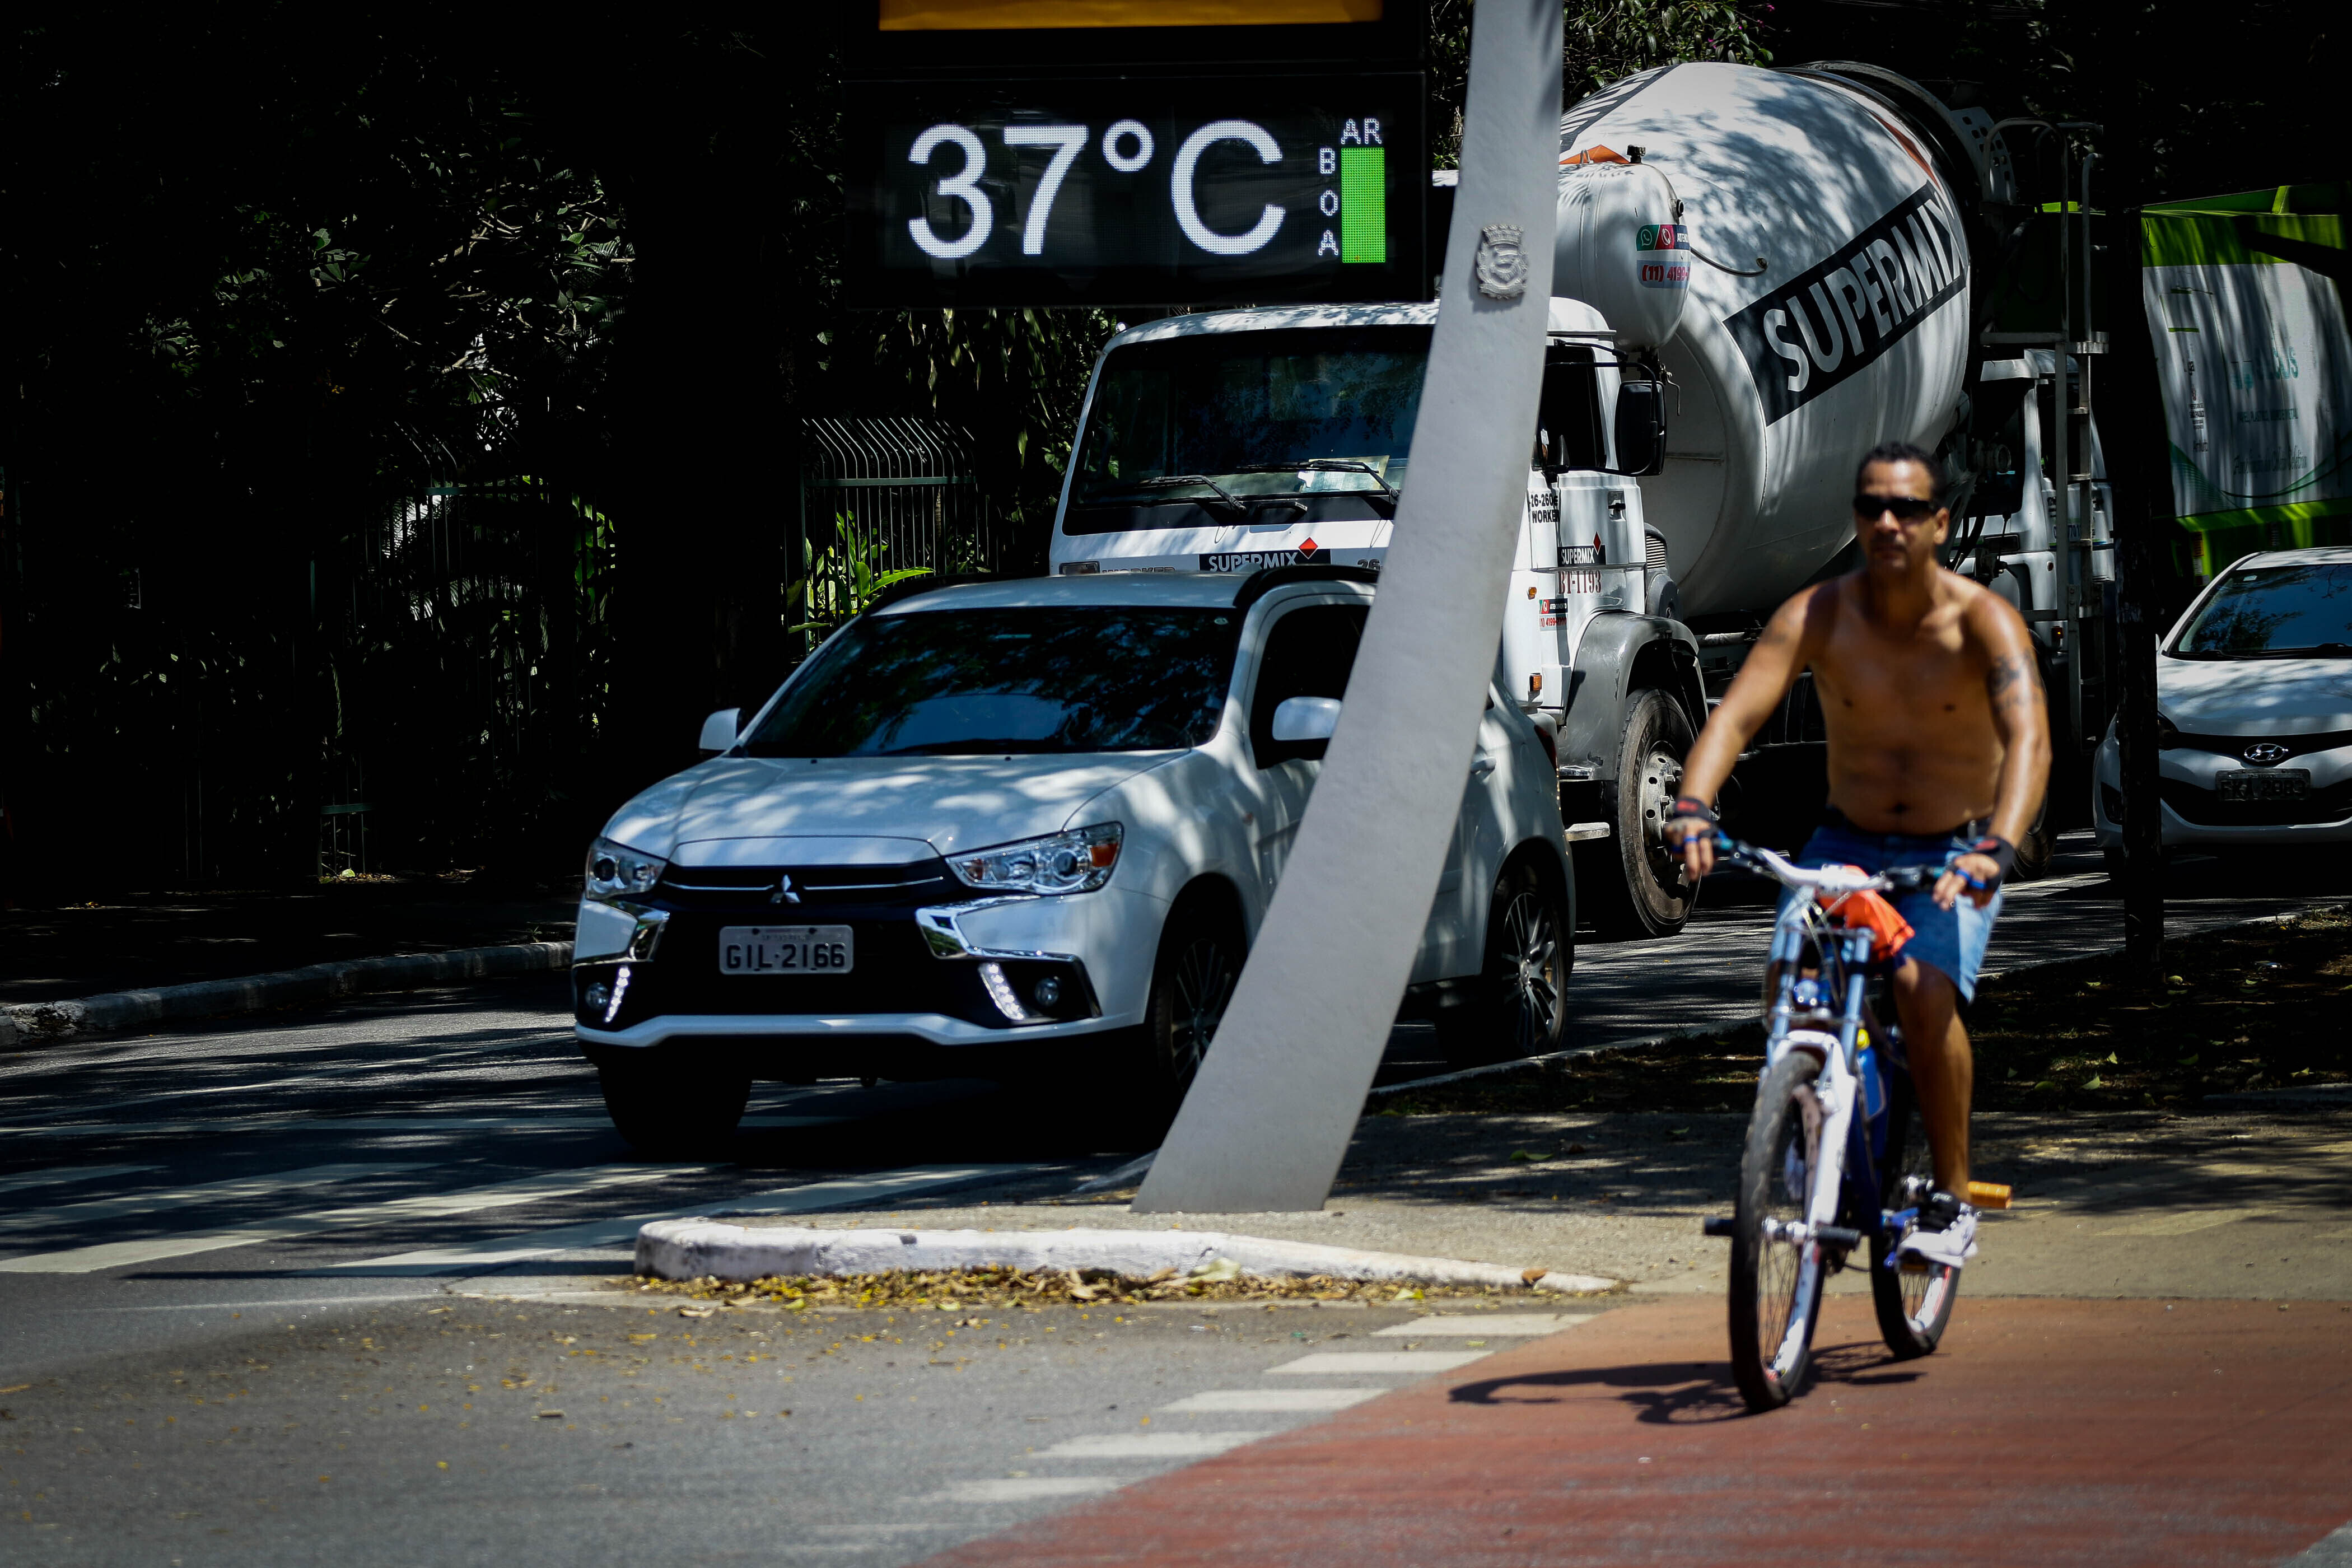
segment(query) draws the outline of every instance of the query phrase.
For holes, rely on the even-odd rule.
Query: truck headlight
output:
[[[584,878],[584,895],[593,901],[606,901],[639,896],[648,892],[662,877],[667,861],[602,837],[593,842],[587,857]]]
[[[1093,890],[1107,884],[1118,859],[1123,837],[1123,826],[1110,822],[950,858],[948,863],[958,879],[971,888],[992,892],[1052,894]]]

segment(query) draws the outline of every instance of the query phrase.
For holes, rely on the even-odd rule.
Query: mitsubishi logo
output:
[[[770,900],[772,903],[788,902],[798,905],[802,900],[800,893],[794,889],[789,873],[782,873],[776,889]]]
[[[2272,765],[2284,760],[2291,754],[2291,747],[2275,742],[2264,742],[2250,745],[2244,749],[2242,754],[2246,761],[2261,765]]]

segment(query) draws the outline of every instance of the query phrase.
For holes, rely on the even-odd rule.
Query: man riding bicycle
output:
[[[1950,863],[1931,889],[1895,900],[1915,931],[1891,980],[1939,1188],[1903,1247],[1932,1262],[1958,1268],[1975,1252],[1976,1211],[1967,1202],[1973,1058],[1957,1003],[1970,997],[2018,841],[2035,818],[2046,787],[2051,749],[2032,640],[2015,608],[1978,584],[1942,568],[1937,555],[1950,527],[1941,468],[1930,454],[1906,443],[1874,447],[1858,468],[1853,505],[1862,569],[1800,592],[1773,615],[1688,756],[1670,831],[1695,880],[1714,868],[1714,800],[1748,742],[1809,667],[1827,729],[1828,808],[1799,858],[1805,865],[1850,864],[1873,873],[1895,866]]]

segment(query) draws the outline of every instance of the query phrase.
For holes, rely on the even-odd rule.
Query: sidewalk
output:
[[[1137,1215],[1127,1206],[1133,1190],[1054,1200],[1027,1194],[985,1204],[946,1194],[890,1211],[725,1216],[745,1229],[1055,1232],[1068,1229],[1209,1232],[1616,1279],[1633,1296],[1700,1296],[1721,1306],[1729,1247],[1700,1235],[1702,1217],[1729,1212],[1746,1113],[1613,1111],[1370,1115],[1360,1125],[1328,1206],[1322,1213]],[[2343,1160],[2352,1111],[2283,1102],[2184,1114],[2165,1110],[1990,1112],[1974,1119],[1978,1169],[2017,1188],[2017,1207],[1986,1216],[1983,1257],[1968,1270],[1969,1298],[2141,1295],[2352,1301],[2352,1248],[2342,1244],[2352,1206],[2352,1166]],[[1832,1297],[1867,1292],[1866,1271],[1852,1268],[1831,1281]]]
[[[534,942],[570,941],[576,902],[571,885],[478,891],[456,879],[418,877],[273,889],[166,890],[115,895],[83,905],[0,910],[0,1005],[53,1002],[119,992],[266,974],[325,963]]]

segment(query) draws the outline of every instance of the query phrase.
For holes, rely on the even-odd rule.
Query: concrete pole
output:
[[[1143,1213],[1320,1210],[1346,1151],[1390,1034],[1454,828],[1493,668],[1537,420],[1556,223],[1562,14],[1557,0],[1487,0],[1475,8],[1461,179],[1407,482],[1380,587],[1318,785],[1270,910],[1212,1048],[1133,1206]]]

